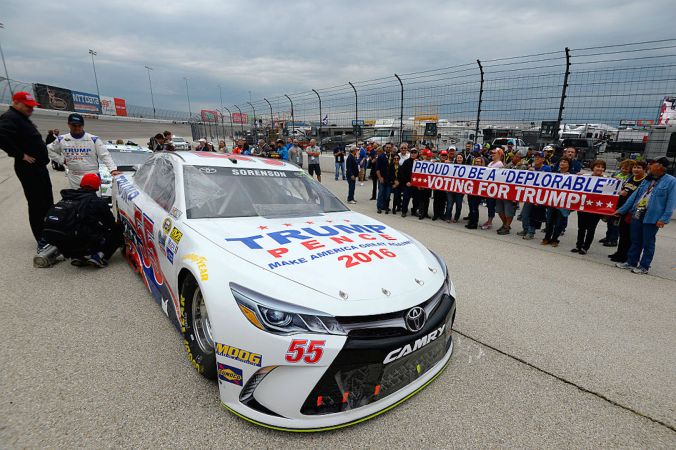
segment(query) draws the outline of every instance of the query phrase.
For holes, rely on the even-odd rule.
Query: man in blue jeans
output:
[[[630,228],[631,245],[626,262],[616,264],[617,267],[624,269],[631,269],[634,274],[648,274],[655,250],[656,235],[659,229],[664,227],[670,220],[676,205],[676,178],[666,173],[670,161],[665,156],[656,160],[649,161],[649,175],[626,201],[624,205],[615,212],[615,216],[620,217],[631,211],[632,217]]]
[[[350,204],[356,204],[354,197],[356,182],[359,175],[359,167],[356,156],[357,152],[357,146],[353,146],[355,147],[350,148],[349,153],[347,158],[346,173],[347,177],[348,189],[347,202]]]
[[[342,180],[346,180],[345,167],[345,147],[341,144],[333,150],[335,162],[335,179],[337,182],[339,175],[339,170],[342,176]]]
[[[392,149],[392,143],[388,143],[384,145],[384,152],[379,155],[376,161],[376,175],[378,182],[377,205],[377,213],[380,214],[384,209],[386,214],[389,214],[390,210],[389,205],[389,200],[391,192],[390,173],[389,167],[390,161],[390,156]]]

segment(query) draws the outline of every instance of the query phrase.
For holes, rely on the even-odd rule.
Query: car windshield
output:
[[[225,167],[203,166],[184,166],[184,173],[186,212],[189,219],[247,217],[259,216],[268,218],[287,217],[303,217],[348,210],[343,203],[322,185],[314,181],[303,171],[281,171],[270,169],[244,169]]]
[[[140,151],[123,150],[115,149],[110,149],[109,152],[115,163],[118,167],[138,166],[146,162],[153,154],[152,152]]]
[[[376,129],[374,135],[374,137],[389,137],[391,133],[391,131],[388,127],[388,129]]]

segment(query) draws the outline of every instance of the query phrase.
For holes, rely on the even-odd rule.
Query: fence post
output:
[[[318,92],[314,89],[311,90],[317,95],[317,96],[319,103],[319,123],[317,135],[318,138],[321,142],[321,129],[323,120],[322,113],[322,103],[321,98]]]
[[[241,135],[242,139],[244,136],[244,130],[242,118],[242,113],[240,108],[236,105],[233,106],[239,111],[240,117]]]
[[[233,139],[234,141],[234,128],[232,120],[232,114],[230,110],[226,107],[224,106],[223,108],[228,111],[230,119],[231,129],[231,136]]]
[[[292,99],[287,95],[285,93],[284,95],[290,102],[291,106],[292,126],[292,132],[291,137],[292,135],[292,138],[295,133],[295,124],[294,107]]]
[[[271,116],[270,135],[268,138],[270,139],[274,132],[274,123],[273,110],[270,102],[265,98],[264,99],[267,103],[269,105],[270,111]]]
[[[401,87],[400,108],[400,126],[399,143],[399,147],[401,146],[403,139],[403,112],[404,92],[404,88],[403,83],[400,77],[395,73],[394,75],[397,79],[399,82]]]
[[[477,112],[477,117],[476,121],[474,138],[474,142],[477,143],[478,139],[478,133],[480,125],[480,119],[482,102],[484,82],[484,72],[483,67],[479,59],[477,59],[477,63],[479,67],[480,73],[480,88],[478,105]]]
[[[255,130],[257,130],[256,113],[255,109],[252,103],[250,102],[246,102],[251,106],[253,113],[253,131],[256,135],[255,137],[257,141],[257,133],[255,133]]]
[[[358,120],[358,96],[357,91],[353,84],[350,82],[347,83],[353,88],[355,95],[355,120]]]
[[[566,60],[566,70],[564,76],[563,84],[560,103],[556,125],[554,132],[558,136],[559,129],[562,121],[568,84],[568,80],[570,73],[570,65],[571,67],[570,58],[570,51],[568,47],[565,48]]]

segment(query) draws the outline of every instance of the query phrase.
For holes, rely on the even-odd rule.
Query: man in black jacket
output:
[[[38,130],[29,118],[33,112],[34,107],[39,105],[29,92],[18,92],[13,95],[13,102],[9,109],[0,118],[0,146],[9,156],[14,158],[14,166],[15,172],[22,185],[28,205],[30,226],[33,234],[38,244],[38,252],[44,249],[47,245],[42,236],[45,215],[47,211],[53,204],[52,186],[47,167],[49,160],[47,149]]]
[[[348,186],[348,191],[347,202],[350,204],[354,204],[358,203],[354,200],[354,194],[356,185],[356,181],[359,175],[359,166],[356,159],[357,147],[355,146],[350,149],[349,154],[347,158],[346,165],[346,174]]]
[[[418,155],[418,150],[414,148],[410,151],[410,155],[401,166],[398,172],[398,180],[403,192],[403,196],[401,210],[401,217],[407,217],[409,201],[412,199],[412,214],[416,215],[418,207],[418,198],[417,196],[418,188],[411,185],[411,177],[413,165]]]

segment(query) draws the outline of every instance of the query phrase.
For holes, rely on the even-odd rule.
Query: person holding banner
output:
[[[676,178],[666,173],[669,163],[668,158],[662,157],[658,159],[650,161],[649,166],[650,176],[645,179],[638,188],[616,212],[615,217],[631,212],[632,218],[630,227],[631,237],[631,245],[626,262],[616,264],[617,267],[624,269],[631,269],[634,274],[647,274],[654,256],[656,237],[657,232],[669,222],[676,206]]]
[[[418,200],[417,195],[418,187],[412,186],[411,181],[412,171],[413,165],[418,155],[418,150],[414,148],[410,151],[409,156],[399,169],[398,176],[399,185],[401,186],[403,196],[401,208],[401,217],[407,217],[409,201],[412,200],[412,213],[414,216],[417,212],[418,206]]]
[[[501,148],[494,148],[490,150],[490,156],[491,160],[488,164],[488,167],[497,169],[504,167],[504,163],[502,161],[504,154],[504,150]],[[488,198],[486,201],[488,212],[488,219],[481,227],[482,230],[486,230],[492,228],[492,223],[496,213],[496,198]],[[503,221],[503,226],[497,231],[501,231],[504,227],[504,219]]]
[[[586,255],[593,241],[596,228],[601,218],[600,214],[578,211],[578,229],[576,247],[570,251],[582,255]],[[591,164],[592,172],[591,176],[603,177],[606,169],[606,162],[602,160],[596,160]],[[562,160],[567,157],[563,156]]]
[[[570,211],[563,208],[549,207],[547,208],[546,221],[545,236],[541,243],[543,245],[550,245],[553,247],[558,247],[559,243],[559,238],[564,226],[564,218],[568,218]],[[563,156],[559,162],[559,173],[564,174],[569,174],[569,171],[571,160]]]
[[[524,202],[521,215],[523,231],[516,234],[522,236],[524,240],[530,240],[534,239],[535,231],[541,227],[541,223],[545,220],[545,207],[532,203]],[[545,164],[545,159],[543,151],[533,154],[534,162],[527,169],[531,171],[535,171],[552,172],[551,167]]]
[[[462,193],[449,191],[445,193],[447,197],[446,205],[445,218],[446,222],[451,223],[457,223],[461,217],[462,205],[464,194]],[[461,165],[465,164],[465,159],[462,153],[458,153],[455,157],[452,163],[457,165]],[[455,213],[453,216],[453,207],[455,204]]]
[[[630,235],[631,214],[627,213],[619,218],[619,240],[617,250],[614,254],[609,255],[610,261],[622,263],[627,261],[628,253],[631,244]],[[646,177],[647,162],[643,161],[634,161],[632,172],[632,176],[623,186],[619,196],[617,207],[622,207],[627,200],[639,186]]]
[[[474,195],[467,195],[468,203],[470,211],[468,218],[468,222],[465,226],[465,228],[470,229],[478,229],[479,211],[479,207],[482,197]],[[472,162],[472,165],[477,166],[485,166],[485,159],[481,156],[475,156]]]

